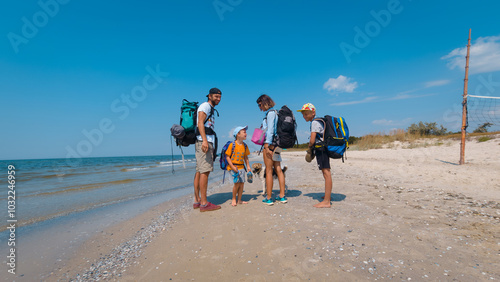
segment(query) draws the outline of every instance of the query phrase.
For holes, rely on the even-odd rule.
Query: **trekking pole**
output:
[[[173,138],[171,134],[171,162],[172,170],[172,174],[175,174],[174,166],[174,162],[173,158],[174,160],[173,149]]]
[[[180,147],[182,159],[183,166],[184,170],[186,167],[185,163],[184,156],[183,152],[182,147]]]

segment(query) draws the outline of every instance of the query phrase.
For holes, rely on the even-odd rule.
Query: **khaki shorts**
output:
[[[209,147],[208,152],[204,153],[201,148],[202,144],[202,141],[197,140],[195,144],[196,167],[196,172],[204,173],[213,171],[213,155],[214,151],[213,144],[209,142],[208,143]]]

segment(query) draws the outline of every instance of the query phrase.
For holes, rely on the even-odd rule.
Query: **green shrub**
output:
[[[418,124],[411,124],[407,129],[408,133],[414,135],[427,136],[431,135],[436,136],[440,136],[448,134],[448,130],[441,125],[440,125],[438,129],[438,126],[436,122],[428,123],[424,123],[420,121]]]
[[[488,136],[483,136],[478,138],[478,142],[485,142],[489,140],[494,139]]]
[[[483,124],[473,131],[473,133],[484,133],[488,132],[488,127],[490,127],[494,124],[488,122]]]

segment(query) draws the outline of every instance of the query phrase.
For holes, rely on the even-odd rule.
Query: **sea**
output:
[[[194,173],[195,159],[194,155],[185,155],[183,162],[181,154],[172,156],[145,156],[84,158],[70,162],[65,159],[47,159],[0,161],[0,167],[4,168],[4,177],[0,178],[0,186],[5,188],[5,193],[0,193],[0,199],[4,204],[0,211],[1,218],[8,218],[7,200],[8,174],[8,166],[14,166],[16,206],[15,211],[18,226],[24,226],[52,219],[70,214],[89,210],[112,204],[135,200],[146,197],[153,197],[188,187],[192,188],[192,184]],[[6,226],[5,221],[0,224],[2,232]]]
[[[20,269],[31,267],[41,267],[40,272],[49,271],[52,266],[51,262],[67,259],[78,246],[94,234],[109,226],[131,218],[161,203],[193,193],[193,180],[196,162],[194,154],[166,156],[96,157],[68,161],[67,159],[44,159],[0,161],[0,166],[4,175],[0,175],[0,215],[3,220],[0,223],[0,249],[2,262],[7,262],[8,246],[9,238],[15,237]],[[220,185],[224,171],[215,168],[209,179],[209,187]],[[9,188],[9,171],[14,171],[14,175],[15,187]],[[15,223],[15,235],[9,229]],[[0,271],[3,275],[6,268],[4,263]],[[12,190],[16,191],[14,199],[13,195]]]

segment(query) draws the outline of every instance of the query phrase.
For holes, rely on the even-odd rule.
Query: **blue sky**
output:
[[[222,143],[229,140],[232,129],[239,125],[248,125],[251,133],[260,123],[262,115],[255,102],[261,93],[269,94],[280,106],[285,104],[295,110],[307,102],[315,103],[319,115],[343,116],[347,121],[352,135],[385,132],[421,121],[438,123],[453,131],[459,131],[465,62],[464,57],[469,28],[472,29],[472,49],[468,93],[479,92],[487,96],[500,96],[500,1],[483,1],[473,4],[469,1],[346,1],[256,1],[234,0],[198,1],[99,1],[42,0],[38,1],[7,1],[0,12],[0,72],[1,118],[0,159],[59,158],[76,155],[83,157],[171,154],[170,126],[179,122],[179,108],[183,98],[193,101],[206,101],[205,95],[211,87],[219,87],[223,93],[215,126]],[[307,142],[309,126],[297,112],[299,142]]]

